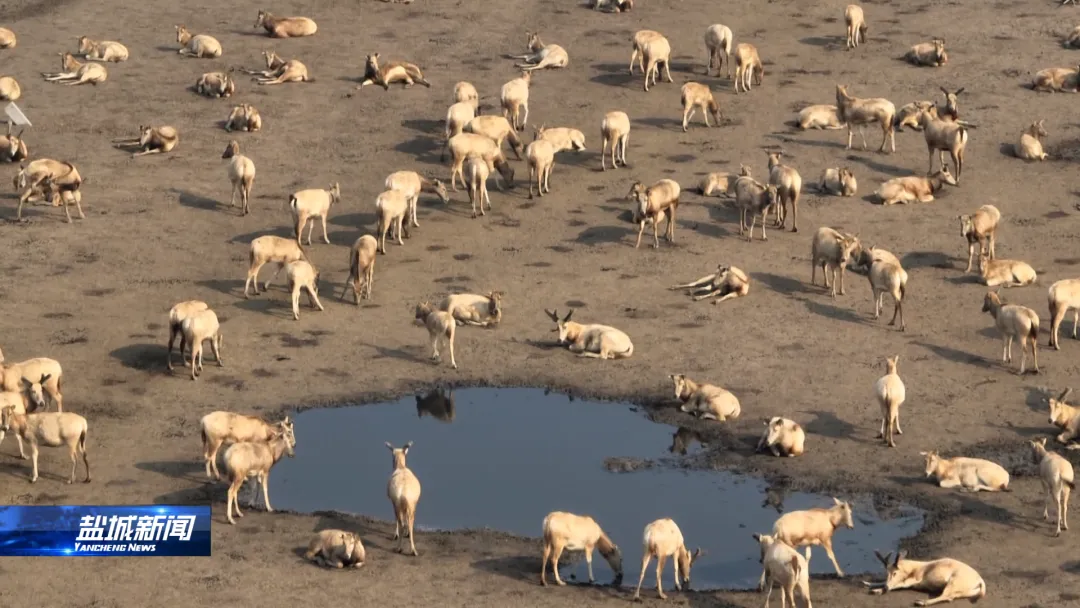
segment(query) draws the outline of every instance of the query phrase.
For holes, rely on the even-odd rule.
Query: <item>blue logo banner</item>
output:
[[[0,556],[127,556],[138,555],[161,556],[211,556],[210,523],[211,508],[207,506],[134,505],[130,506],[0,506]]]

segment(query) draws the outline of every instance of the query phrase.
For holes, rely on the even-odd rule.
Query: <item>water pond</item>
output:
[[[304,411],[295,417],[296,457],[278,462],[270,479],[274,507],[304,512],[332,510],[393,520],[393,511],[385,493],[392,460],[384,441],[398,447],[413,440],[407,462],[423,486],[417,517],[417,530],[492,529],[539,538],[543,518],[553,510],[591,514],[624,552],[625,585],[636,585],[642,552],[641,539],[645,524],[665,516],[676,520],[692,550],[697,545],[708,551],[692,571],[693,589],[754,589],[760,574],[759,551],[751,533],[769,531],[779,512],[764,480],[723,472],[683,470],[674,465],[682,452],[702,449],[687,445],[688,432],[652,421],[631,404],[585,401],[541,389],[456,389],[449,400],[441,391],[388,403]],[[868,500],[851,499],[856,529],[837,530],[833,549],[847,574],[879,572],[873,550],[894,551],[900,540],[919,532],[924,515],[915,508],[898,508],[899,515],[882,521]],[[832,505],[830,497],[791,492],[782,499],[783,512]],[[613,472],[611,462],[650,460],[657,465],[630,472]],[[811,573],[830,574],[834,569],[821,549],[812,556]],[[588,580],[584,560],[560,570],[564,579]],[[593,564],[598,583],[611,582],[611,572],[598,553]],[[667,586],[674,576],[669,564],[664,573]],[[652,563],[644,587],[653,586]],[[418,536],[417,547],[423,555],[423,536]]]

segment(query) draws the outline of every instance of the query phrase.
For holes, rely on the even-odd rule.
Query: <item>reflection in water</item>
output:
[[[702,441],[693,432],[653,422],[629,404],[572,400],[568,396],[533,388],[463,388],[409,396],[393,402],[352,407],[306,410],[296,417],[297,457],[278,461],[269,482],[275,508],[304,512],[335,510],[391,520],[394,511],[387,497],[386,440],[396,446],[414,440],[407,463],[423,486],[416,531],[490,528],[529,537],[540,536],[545,515],[558,510],[592,516],[621,548],[627,577],[637,576],[642,558],[642,532],[645,525],[663,516],[673,518],[691,545],[713,550],[693,563],[693,589],[755,589],[761,573],[760,550],[749,534],[771,531],[781,504],[786,511],[829,505],[832,498],[784,489],[780,493],[760,479],[726,471],[709,471],[662,462],[694,457],[693,441]],[[872,551],[896,551],[898,540],[916,533],[923,525],[920,511],[898,506],[892,519],[879,518],[872,503],[861,498],[852,504],[859,521],[856,530],[839,532],[833,542],[841,568],[850,573],[877,572],[881,566]],[[656,465],[615,475],[604,465],[609,459],[632,464],[648,462]],[[561,576],[588,577],[583,560],[564,566]],[[828,560],[813,559],[809,567],[812,574],[832,574]],[[536,569],[521,574],[538,577],[540,544],[529,561]],[[452,425],[423,420],[424,412],[440,420],[453,418]],[[673,570],[665,568],[664,576],[672,585]],[[359,481],[342,485],[342,474]],[[653,573],[644,587],[655,588]],[[607,569],[595,572],[603,581]]]
[[[453,395],[453,390],[444,392],[442,388],[437,388],[423,396],[418,395],[415,397],[418,417],[421,418],[426,414],[444,422],[453,422],[455,414]]]
[[[705,446],[701,436],[698,432],[685,427],[681,427],[672,435],[672,444],[668,451],[674,454],[687,455],[688,448],[692,446],[695,441]]]
[[[765,492],[765,497],[762,503],[762,508],[770,506],[774,508],[777,513],[783,513],[783,503],[788,491],[787,487],[775,485],[767,488]]]

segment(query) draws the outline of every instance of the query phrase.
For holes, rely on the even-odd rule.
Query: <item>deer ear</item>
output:
[[[875,550],[874,553],[878,560],[882,562],[887,568],[889,564],[889,560],[892,555],[891,552],[883,556],[879,551]]]

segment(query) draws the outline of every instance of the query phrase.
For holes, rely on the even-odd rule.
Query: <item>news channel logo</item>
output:
[[[0,506],[0,556],[211,556],[210,523],[210,506],[133,505],[129,506]]]

